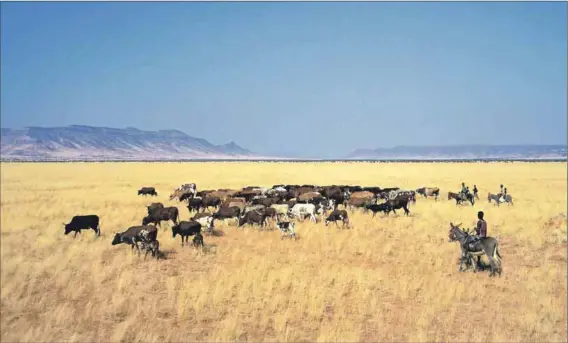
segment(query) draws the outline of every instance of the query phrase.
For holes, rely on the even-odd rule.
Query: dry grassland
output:
[[[436,164],[306,163],[145,163],[8,164],[1,164],[1,340],[30,342],[225,341],[393,341],[566,342],[567,298],[566,244],[567,170],[566,163]],[[206,252],[200,253],[189,247],[182,248],[179,237],[173,240],[169,224],[160,229],[158,238],[167,260],[140,259],[125,245],[111,246],[112,235],[140,222],[152,200],[178,206],[182,221],[190,216],[184,205],[167,200],[171,190],[185,182],[196,182],[199,189],[243,187],[247,185],[269,186],[280,183],[317,184],[352,184],[410,188],[439,186],[442,194],[440,201],[418,199],[409,216],[372,217],[359,212],[351,213],[352,230],[342,230],[308,222],[297,225],[298,241],[280,239],[280,231],[261,232],[255,228],[238,229],[228,224],[218,225],[224,236],[205,236]],[[459,244],[448,242],[449,221],[463,222],[465,227],[473,227],[478,209],[485,210],[489,234],[499,239],[504,271],[502,278],[488,278],[488,273],[458,272]],[[81,237],[64,236],[62,224],[76,214],[98,214],[101,218],[102,237],[95,239],[93,231],[85,231]],[[481,200],[474,206],[459,207],[447,199],[447,191],[457,191],[462,181],[479,187]],[[496,192],[503,182],[514,199],[515,207],[488,205],[487,191]],[[140,186],[155,186],[160,196],[153,198],[135,195]]]

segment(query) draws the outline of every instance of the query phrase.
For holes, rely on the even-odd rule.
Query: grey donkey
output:
[[[459,268],[459,272],[463,271],[463,263],[469,260],[474,268],[475,273],[477,270],[476,265],[473,260],[473,256],[481,256],[485,254],[489,259],[491,268],[490,277],[495,276],[495,273],[498,273],[500,277],[502,273],[501,258],[498,248],[498,241],[492,237],[488,237],[482,238],[471,244],[467,244],[465,243],[470,233],[459,228],[461,224],[455,225],[450,222],[449,241],[450,242],[458,241],[460,243],[461,253],[461,260]]]

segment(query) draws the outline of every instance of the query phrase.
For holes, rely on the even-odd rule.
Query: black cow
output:
[[[396,216],[396,209],[401,209],[401,208],[405,211],[405,215],[407,215],[408,217],[409,212],[408,208],[409,198],[405,197],[398,198],[398,196],[396,199],[388,200],[386,202],[387,207],[388,207],[386,212],[387,216],[390,212],[392,210]]]
[[[337,221],[342,221],[343,223],[343,227],[345,227],[346,223],[348,226],[349,222],[347,211],[343,210],[335,210],[326,218],[325,223],[325,227],[326,225],[327,227],[330,222],[334,222],[337,227]]]
[[[112,242],[112,246],[113,245],[124,243],[131,245],[131,249],[137,248],[139,254],[140,252],[139,242],[142,242],[146,244],[156,240],[157,236],[157,227],[150,225],[143,225],[141,226],[133,226],[129,228],[125,231],[121,233],[116,233]]]
[[[265,225],[267,216],[266,213],[259,211],[253,210],[248,212],[244,215],[244,216],[240,218],[238,226],[240,227],[246,224],[252,224],[250,225],[257,224],[261,226],[259,227],[264,227]]]
[[[213,207],[216,209],[220,206],[221,202],[221,199],[218,197],[210,196],[212,197],[207,197],[203,199],[203,206],[204,210],[207,209],[209,209],[209,207]]]
[[[97,215],[79,215],[73,217],[70,223],[67,224],[63,223],[65,229],[64,234],[67,235],[74,230],[75,233],[73,237],[75,238],[77,234],[81,232],[81,230],[93,229],[98,237],[100,235],[99,218]]]
[[[192,236],[196,234],[201,233],[201,224],[195,221],[181,221],[180,223],[173,226],[172,231],[173,239],[179,234],[182,240],[182,248],[184,245],[184,238],[186,243],[188,243],[189,236]]]
[[[138,191],[138,195],[147,195],[156,196],[158,195],[154,187],[143,187],[139,190]]]
[[[213,214],[213,219],[216,220],[220,220],[231,219],[233,218],[238,219],[240,217],[241,211],[239,207],[235,206],[230,207],[222,206],[221,206],[217,212]]]
[[[387,204],[386,203],[383,203],[379,204],[367,204],[365,207],[365,209],[372,211],[373,215],[374,218],[376,214],[376,213],[381,211],[385,213],[387,213],[388,208],[389,208]]]
[[[156,209],[149,215],[143,218],[142,225],[146,225],[152,223],[159,227],[161,221],[167,221],[172,220],[176,224],[178,223],[179,213],[177,207],[165,207],[167,208]]]
[[[155,210],[160,208],[164,208],[164,205],[161,203],[153,203],[149,206],[147,206],[147,210],[148,215],[152,215],[150,214]]]
[[[187,209],[188,207],[189,212],[190,212],[194,211],[199,212],[200,208],[204,207],[203,206],[203,199],[199,197],[195,197],[190,199],[189,198]]]

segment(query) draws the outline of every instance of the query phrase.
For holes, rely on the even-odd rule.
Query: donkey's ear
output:
[[[459,228],[462,224],[463,223],[460,223],[456,225],[455,226]]]

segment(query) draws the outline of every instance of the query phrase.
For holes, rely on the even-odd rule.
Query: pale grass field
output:
[[[337,341],[558,342],[567,340],[566,321],[566,245],[567,169],[565,163],[435,164],[311,163],[145,163],[1,164],[1,341],[69,342],[184,341]],[[281,183],[302,184],[353,184],[416,189],[421,186],[440,186],[442,195],[439,201],[419,199],[410,209],[412,216],[375,217],[358,212],[351,214],[352,229],[344,230],[306,222],[297,225],[299,240],[281,240],[279,231],[260,232],[257,228],[238,229],[229,224],[218,224],[225,236],[205,236],[206,251],[200,254],[190,247],[181,248],[179,236],[174,241],[168,223],[159,232],[160,247],[168,255],[166,260],[142,260],[125,245],[111,246],[113,234],[140,223],[149,202],[158,201],[179,207],[182,221],[190,219],[185,205],[167,200],[172,189],[185,182],[196,182],[199,189],[236,188],[249,185],[270,186]],[[462,222],[465,227],[473,227],[478,209],[485,210],[489,234],[499,240],[504,272],[501,278],[488,278],[488,273],[458,272],[459,244],[448,242],[449,221]],[[68,222],[74,214],[98,214],[101,218],[102,237],[95,239],[92,230],[75,239],[63,235],[62,222]],[[474,206],[459,207],[447,199],[447,191],[457,191],[462,181],[479,187],[481,200]],[[513,197],[515,207],[488,205],[487,191],[496,192],[503,182]],[[155,186],[160,196],[153,198],[135,195],[140,186]]]

